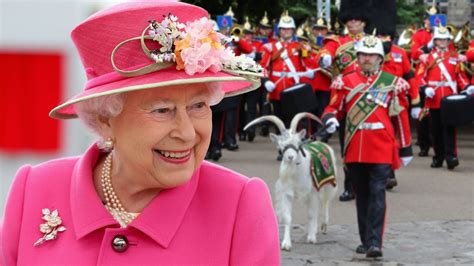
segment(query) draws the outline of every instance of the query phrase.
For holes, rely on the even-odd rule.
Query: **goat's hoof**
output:
[[[321,223],[321,231],[324,235],[325,234],[327,233],[327,224],[323,223],[322,225]]]
[[[281,247],[281,249],[286,251],[290,251],[292,246],[291,243],[286,242],[282,242]]]
[[[307,243],[314,244],[318,243],[317,242],[317,237],[315,236],[310,236],[308,235],[307,239]]]

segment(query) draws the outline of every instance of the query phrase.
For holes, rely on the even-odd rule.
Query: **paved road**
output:
[[[445,169],[430,169],[431,157],[416,157],[408,167],[396,171],[399,186],[387,193],[387,223],[384,244],[384,258],[380,260],[368,260],[363,256],[355,254],[354,249],[359,244],[357,232],[355,202],[339,202],[336,198],[330,209],[330,224],[327,235],[318,235],[318,244],[305,244],[305,235],[306,213],[304,205],[297,203],[294,212],[293,238],[294,243],[292,252],[282,252],[282,265],[308,265],[312,264],[325,265],[397,265],[426,264],[431,265],[474,264],[474,127],[459,130],[458,143],[460,166],[453,171]],[[266,138],[257,136],[253,143],[239,142],[240,150],[236,152],[225,151],[219,163],[249,176],[257,176],[265,179],[273,194],[273,187],[278,175],[278,163],[276,159],[276,147]],[[338,151],[338,144],[334,138],[329,143]],[[341,191],[343,176],[339,175],[337,179]],[[338,163],[339,173],[342,173],[340,160]]]

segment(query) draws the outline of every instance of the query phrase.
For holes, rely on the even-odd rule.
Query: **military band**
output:
[[[417,144],[421,147],[417,156],[428,156],[430,147],[434,148],[434,156],[430,167],[437,168],[442,167],[445,160],[447,169],[452,170],[460,164],[456,148],[456,128],[442,121],[443,103],[449,95],[462,94],[469,97],[474,94],[474,40],[462,47],[454,43],[450,29],[438,20],[434,25],[430,17],[440,15],[434,6],[426,10],[422,26],[419,30],[409,29],[414,34],[410,37],[404,34],[398,40],[403,47],[396,45],[395,23],[384,23],[388,20],[371,21],[364,9],[364,1],[340,1],[347,6],[341,10],[339,18],[333,25],[322,17],[309,18],[298,27],[288,11],[283,12],[275,27],[266,12],[254,27],[248,17],[239,25],[234,18],[234,26],[220,31],[230,36],[229,45],[237,56],[241,54],[255,59],[266,71],[266,77],[262,79],[262,85],[258,90],[245,94],[240,98],[228,99],[215,108],[213,139],[207,158],[217,160],[222,156],[220,146],[233,150],[237,149],[235,137],[237,130],[241,141],[253,141],[256,135],[255,128],[243,132],[244,125],[261,115],[275,114],[289,127],[288,106],[283,105],[281,96],[299,84],[308,83],[315,95],[314,114],[325,119],[325,127],[312,127],[308,132],[318,134],[318,138],[326,142],[338,128],[345,173],[344,191],[340,196],[340,201],[348,201],[355,198],[361,244],[355,251],[371,257],[382,257],[382,245],[385,216],[385,189],[391,189],[398,184],[393,171],[413,160],[410,125],[410,117],[416,126]],[[338,34],[337,29],[340,21],[345,28],[345,33]],[[262,130],[264,136],[269,134],[264,124]],[[387,6],[386,12],[396,14]],[[370,32],[366,29],[370,25]]]

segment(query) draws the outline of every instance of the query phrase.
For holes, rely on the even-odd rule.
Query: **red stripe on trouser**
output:
[[[222,116],[221,123],[220,123],[219,140],[219,146],[223,141],[223,137],[225,129],[225,119],[227,114],[225,111]]]

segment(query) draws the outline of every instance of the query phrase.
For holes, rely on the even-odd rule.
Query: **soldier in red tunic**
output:
[[[345,144],[343,154],[348,173],[352,180],[356,198],[357,215],[361,245],[356,248],[356,253],[365,253],[367,257],[381,257],[386,208],[385,199],[385,187],[391,169],[397,169],[401,164],[406,165],[412,160],[411,139],[408,117],[399,115],[404,110],[400,103],[408,90],[410,85],[403,79],[380,70],[384,57],[383,46],[381,40],[373,36],[367,36],[362,39],[357,48],[357,58],[360,69],[337,78],[332,83],[333,90],[330,103],[322,116],[329,133],[334,132],[339,125],[338,118],[340,113],[346,114]],[[392,118],[397,121],[396,126],[398,142],[392,122]]]
[[[341,74],[343,75],[351,72],[357,70],[357,59],[355,47],[360,39],[365,35],[364,29],[368,21],[364,8],[365,4],[364,1],[357,1],[351,0],[341,2],[341,10],[340,19],[345,25],[348,30],[348,34],[343,36],[331,35],[326,37],[323,42],[324,45],[319,55],[318,61],[320,66],[324,69],[334,68],[333,75]],[[340,201],[349,201],[355,198],[354,197],[350,177],[345,173],[344,186],[344,192],[339,196]],[[341,153],[344,145],[344,125],[342,124],[339,130],[339,138],[341,149]],[[348,7],[343,10],[342,6],[344,4]],[[343,124],[345,120],[340,117]],[[345,167],[343,172],[346,172]]]
[[[305,76],[314,75],[313,71],[306,73],[306,69],[303,63],[301,55],[301,44],[293,40],[293,35],[295,31],[295,23],[292,17],[291,18],[286,11],[281,17],[278,26],[280,39],[275,42],[265,44],[261,64],[269,72],[269,80],[265,82],[264,86],[269,93],[269,97],[273,106],[274,114],[284,121],[288,127],[290,121],[284,117],[280,97],[280,92],[301,82],[301,78]]]
[[[442,167],[443,161],[446,160],[447,168],[451,170],[460,164],[457,156],[455,128],[452,126],[442,125],[441,120],[440,103],[442,98],[453,94],[457,94],[459,90],[465,90],[469,94],[474,93],[474,86],[469,86],[469,82],[462,68],[462,63],[460,57],[456,52],[449,49],[448,47],[452,38],[447,28],[441,26],[435,28],[433,37],[434,41],[434,47],[424,61],[420,62],[419,71],[417,74],[421,77],[419,86],[423,89],[426,96],[425,101],[425,108],[429,109],[430,122],[433,141],[433,146],[435,154],[432,161],[431,168],[437,168]]]

